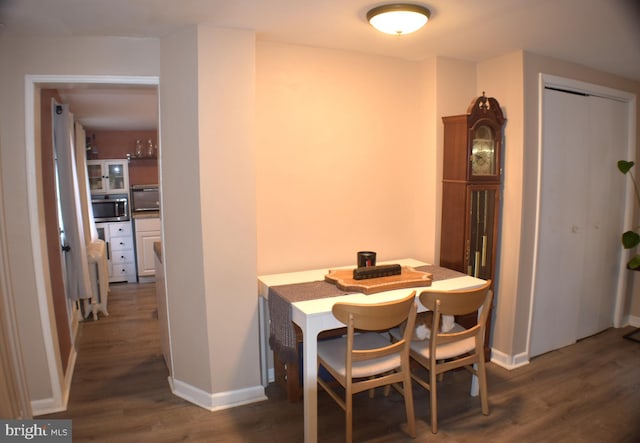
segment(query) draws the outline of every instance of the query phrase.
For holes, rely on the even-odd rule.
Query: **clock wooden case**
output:
[[[452,269],[487,280],[495,280],[495,267],[497,251],[498,229],[500,222],[503,145],[502,141],[505,119],[499,104],[495,98],[487,97],[484,94],[471,102],[466,114],[443,117],[444,129],[442,219],[440,257],[440,265]],[[475,318],[471,316],[466,319],[457,319],[462,325],[474,322]],[[486,330],[489,335],[490,324]]]

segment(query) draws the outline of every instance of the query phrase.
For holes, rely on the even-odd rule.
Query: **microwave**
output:
[[[156,212],[160,210],[160,204],[159,187],[155,184],[150,185],[133,185],[130,190],[131,198],[131,205],[132,213]]]
[[[107,195],[93,195],[91,201],[93,214],[95,222],[106,222],[127,221],[130,219],[129,215],[128,194],[109,194]]]

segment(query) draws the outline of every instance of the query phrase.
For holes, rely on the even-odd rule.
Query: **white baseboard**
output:
[[[495,349],[492,349],[491,358],[491,362],[492,362],[506,369],[511,370],[525,365],[529,363],[529,356],[525,353],[518,354],[514,356],[503,353]],[[640,317],[634,316],[628,316],[623,326],[631,326],[640,328]]]
[[[516,354],[515,356],[503,353],[495,349],[492,349],[491,356],[491,362],[492,362],[508,370],[512,370],[529,364],[529,359],[527,354],[525,353]]]
[[[68,403],[75,366],[77,358],[77,352],[74,346],[71,352],[67,366],[67,370],[65,375],[64,384],[62,388],[62,398],[65,410],[68,404]]]
[[[173,394],[210,411],[215,411],[234,407],[260,401],[267,400],[264,390],[264,386],[260,385],[239,390],[212,394],[190,385],[174,378],[168,376],[169,384]]]
[[[53,413],[62,412],[66,410],[66,408],[61,406],[58,402],[53,399],[51,396],[50,398],[38,400],[32,400],[31,403],[32,414],[34,417]]]
[[[36,416],[60,412],[66,411],[68,403],[73,375],[77,358],[77,351],[73,347],[68,358],[67,369],[60,392],[60,398],[51,397],[46,399],[32,400],[31,403],[32,415]]]

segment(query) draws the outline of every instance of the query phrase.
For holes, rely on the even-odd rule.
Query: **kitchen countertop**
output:
[[[155,218],[159,218],[160,216],[160,212],[158,211],[143,211],[145,212],[135,213],[135,211],[132,215],[133,219],[138,219]]]

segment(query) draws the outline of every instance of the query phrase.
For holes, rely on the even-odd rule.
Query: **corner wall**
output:
[[[502,212],[501,229],[495,286],[496,292],[492,337],[492,347],[495,353],[508,355],[509,360],[515,359],[513,344],[515,329],[515,323],[522,320],[515,315],[518,304],[517,287],[520,273],[519,260],[521,248],[520,243],[522,219],[523,165],[523,122],[524,118],[523,91],[523,56],[521,50],[477,64],[478,80],[477,96],[485,90],[487,96],[496,97],[501,106],[506,119],[504,132]]]
[[[163,253],[166,276],[166,288],[171,344],[171,378],[174,393],[205,408],[214,409],[264,399],[264,390],[260,383],[256,277],[256,202],[254,136],[255,36],[253,32],[197,26],[163,38],[161,45],[161,157],[163,237]]]

